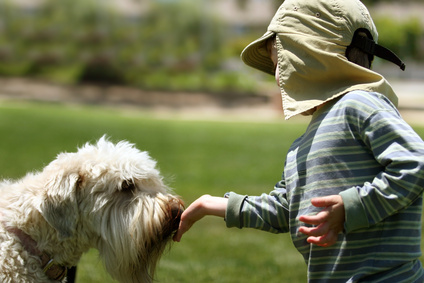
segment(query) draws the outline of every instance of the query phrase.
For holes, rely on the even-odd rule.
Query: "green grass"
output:
[[[270,191],[281,175],[285,154],[291,142],[303,132],[307,125],[290,122],[261,123],[188,121],[156,118],[142,111],[128,111],[96,107],[74,107],[59,105],[32,103],[0,103],[0,110],[0,174],[2,178],[19,178],[29,171],[40,170],[61,151],[73,151],[88,141],[93,142],[104,134],[110,135],[112,142],[124,139],[135,143],[139,149],[149,151],[158,164],[169,185],[189,204],[198,197],[206,193],[220,196],[229,190],[254,195]],[[172,244],[171,249],[162,257],[156,276],[157,282],[306,282],[306,269],[302,259],[293,246],[288,235],[276,235],[249,229],[227,229],[222,219],[207,217],[194,226],[183,238],[181,243]],[[78,283],[114,282],[104,270],[95,250],[91,250],[82,258],[78,268]],[[424,137],[424,128],[416,127],[417,132]]]

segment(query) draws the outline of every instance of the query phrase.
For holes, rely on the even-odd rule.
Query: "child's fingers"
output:
[[[313,225],[317,225],[324,222],[328,219],[329,212],[324,210],[315,215],[303,215],[299,217],[299,221],[309,224]]]
[[[327,247],[333,245],[337,242],[337,234],[330,230],[327,234],[320,236],[312,236],[308,237],[307,242],[313,244],[324,247]]]
[[[299,227],[299,232],[300,232],[308,236],[322,236],[328,233],[328,225],[325,223],[323,223],[316,227],[307,227],[303,226]]]
[[[327,207],[332,206],[339,203],[339,200],[340,196],[336,195],[332,195],[330,196],[315,198],[314,197],[311,201],[312,205],[313,205],[316,207]]]

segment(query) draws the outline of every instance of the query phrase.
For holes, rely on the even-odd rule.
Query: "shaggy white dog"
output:
[[[164,184],[154,161],[149,157],[148,153],[139,151],[131,144],[124,141],[114,144],[103,137],[95,145],[87,144],[74,153],[62,153],[41,172],[29,174],[19,181],[3,181],[0,186],[0,283],[37,282],[64,282],[67,268],[76,265],[82,254],[91,248],[97,248],[106,268],[112,277],[121,282],[151,282],[156,264],[165,247],[178,225],[180,215],[183,209],[182,201],[171,192]]]

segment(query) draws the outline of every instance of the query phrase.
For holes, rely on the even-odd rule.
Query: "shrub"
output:
[[[149,11],[141,11],[140,16],[125,16],[114,11],[107,5],[108,1],[80,0],[46,0],[44,4],[34,9],[24,9],[13,6],[11,1],[0,0],[0,75],[33,76],[66,83],[76,83],[87,81],[126,84],[147,88],[199,90],[221,89],[223,78],[214,79],[218,76],[207,76],[221,70],[222,62],[226,59],[224,25],[211,15],[202,10],[202,4],[190,1],[162,2],[153,2]],[[225,85],[233,89],[240,84],[236,81],[229,80]],[[204,77],[209,77],[206,84],[202,84]]]
[[[412,58],[421,59],[424,54],[420,53],[423,36],[423,32],[424,32],[419,19],[415,18],[410,18],[404,21],[395,21],[390,17],[380,17],[375,19],[375,23],[379,32],[379,43],[396,53],[402,58]]]

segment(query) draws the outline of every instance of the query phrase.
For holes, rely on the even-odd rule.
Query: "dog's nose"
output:
[[[169,199],[168,208],[168,217],[169,217],[165,224],[163,228],[163,238],[165,239],[172,235],[172,233],[176,231],[178,229],[180,221],[181,215],[184,211],[184,207],[183,203],[180,199],[174,198],[170,200]]]
[[[171,202],[171,216],[174,221],[175,222],[179,223],[180,217],[184,210],[184,206],[181,200],[175,199],[174,198]]]

